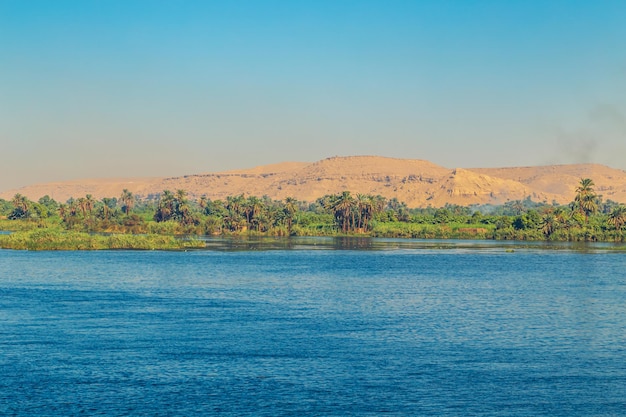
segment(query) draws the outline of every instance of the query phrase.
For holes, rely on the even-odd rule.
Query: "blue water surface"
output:
[[[171,252],[112,251],[90,252],[35,252],[0,250],[0,415],[31,416],[98,415],[352,416],[407,415],[626,416],[626,253],[523,248],[477,247],[409,249],[391,246],[388,250],[337,250],[308,248],[267,250]]]

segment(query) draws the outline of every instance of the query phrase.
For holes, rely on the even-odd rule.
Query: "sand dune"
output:
[[[593,178],[596,191],[606,199],[626,203],[626,171],[595,164],[556,165],[531,167],[449,169],[424,160],[413,160],[371,156],[329,157],[313,163],[288,162],[247,169],[163,178],[138,178],[92,179],[38,184],[0,193],[0,198],[9,199],[18,192],[35,201],[46,194],[59,201],[91,194],[97,199],[105,197],[118,197],[124,188],[141,197],[156,196],[164,190],[185,189],[193,199],[205,195],[211,199],[222,199],[227,196],[240,194],[261,196],[266,195],[276,200],[290,196],[305,201],[312,201],[324,195],[348,190],[354,193],[376,194],[406,202],[411,207],[440,207],[447,203],[463,205],[478,204],[498,204],[530,197],[533,201],[567,203],[573,199],[576,187],[581,178]]]

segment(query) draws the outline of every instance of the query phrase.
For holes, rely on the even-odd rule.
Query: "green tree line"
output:
[[[10,201],[0,200],[1,229],[14,230],[58,226],[71,231],[88,232],[217,235],[325,236],[340,235],[360,235],[382,237],[506,239],[513,240],[606,241],[624,241],[623,229],[626,222],[626,206],[608,200],[604,201],[594,190],[595,185],[590,178],[580,180],[570,205],[538,203],[528,199],[508,202],[500,206],[474,206],[466,207],[449,204],[443,207],[412,209],[402,202],[377,195],[353,194],[349,191],[324,196],[313,202],[304,202],[288,197],[281,201],[265,197],[239,195],[213,200],[205,196],[194,200],[189,198],[186,190],[165,190],[159,195],[141,199],[126,189],[116,198],[94,199],[90,194],[60,203],[47,196],[33,202],[18,193]]]

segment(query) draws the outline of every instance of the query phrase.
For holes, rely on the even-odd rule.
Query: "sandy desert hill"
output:
[[[290,196],[303,201],[312,201],[324,195],[348,190],[352,192],[380,195],[406,202],[409,207],[441,207],[447,203],[463,205],[480,204],[501,204],[530,197],[534,201],[565,204],[573,200],[575,189],[581,178],[592,178],[596,185],[595,190],[606,199],[626,203],[626,171],[595,164],[558,165],[531,167],[449,169],[424,160],[399,159],[374,156],[329,157],[313,163],[291,162],[261,166],[249,169],[161,178],[93,179],[38,184],[0,193],[0,198],[9,199],[18,192],[35,201],[46,194],[58,201],[65,201],[71,197],[80,197],[90,193],[95,198],[118,197],[124,188],[141,197],[155,196],[166,190],[185,189],[194,200],[205,194],[209,199],[223,199],[227,196],[240,194],[262,196],[280,199]]]

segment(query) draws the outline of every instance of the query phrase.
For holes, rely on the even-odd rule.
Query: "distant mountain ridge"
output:
[[[248,169],[170,177],[138,178],[90,179],[36,184],[0,193],[0,198],[9,199],[18,192],[35,201],[46,194],[58,201],[65,201],[71,197],[80,197],[90,194],[96,199],[119,196],[124,188],[138,196],[145,197],[158,194],[165,190],[185,189],[191,198],[199,198],[204,195],[211,199],[223,199],[230,195],[266,195],[274,199],[294,198],[304,201],[312,201],[327,194],[339,193],[346,190],[356,193],[379,195],[405,202],[410,207],[440,207],[448,203],[466,206],[473,204],[501,204],[530,197],[533,201],[566,204],[574,198],[576,188],[581,178],[593,178],[596,192],[605,198],[626,204],[626,171],[597,164],[582,164],[500,168],[446,168],[424,160],[401,159],[375,156],[329,157],[313,163],[287,162]]]

